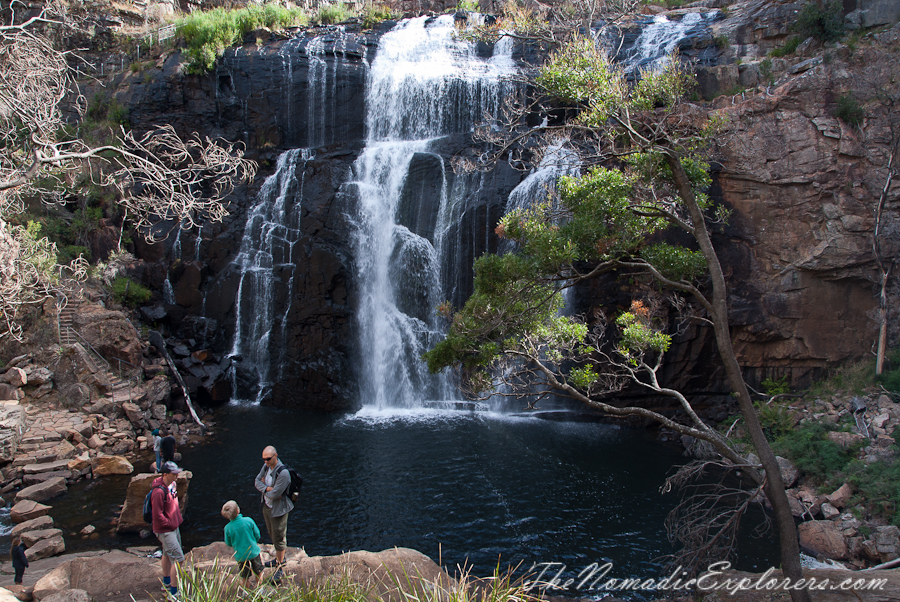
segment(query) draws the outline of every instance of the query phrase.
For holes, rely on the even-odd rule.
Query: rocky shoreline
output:
[[[41,320],[38,329],[59,328],[59,344],[32,349],[7,361],[0,376],[0,492],[4,504],[10,503],[11,537],[20,537],[27,547],[26,555],[30,562],[64,553],[66,548],[62,531],[53,525],[52,500],[66,493],[68,486],[82,479],[96,479],[111,475],[135,475],[127,492],[121,492],[124,503],[121,514],[110,521],[117,533],[147,531],[139,511],[132,510],[136,502],[139,506],[155,475],[148,473],[154,460],[151,430],[165,426],[180,449],[203,440],[214,426],[211,415],[205,415],[201,424],[193,423],[172,369],[160,351],[142,340],[126,315],[94,303],[78,303],[69,320],[80,327],[64,326],[63,312],[59,312],[56,326],[49,317]],[[171,341],[181,362],[202,369],[210,354],[187,352],[188,341]],[[133,369],[112,371],[108,359],[119,360]],[[185,495],[190,474],[185,472],[179,484],[179,494]],[[87,524],[78,535],[89,537],[100,527]],[[44,316],[57,312],[48,302]],[[76,336],[65,337],[65,328],[69,328]]]

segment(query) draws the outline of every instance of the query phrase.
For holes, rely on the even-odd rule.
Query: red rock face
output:
[[[723,168],[717,179],[722,200],[733,212],[724,236],[717,241],[731,283],[732,311],[736,349],[750,379],[786,375],[795,382],[809,381],[821,369],[868,355],[877,336],[873,313],[877,308],[877,272],[873,250],[874,210],[886,181],[891,119],[897,120],[884,102],[887,97],[900,98],[896,74],[900,72],[896,49],[900,33],[896,29],[883,35],[885,44],[877,43],[819,65],[769,92],[720,110],[730,121],[718,151]],[[865,110],[865,119],[859,128],[835,117],[838,96],[851,95]],[[898,197],[896,183],[889,196],[888,213],[897,218]],[[887,244],[885,256],[894,257],[897,249]],[[898,330],[895,320],[890,329],[895,341]]]

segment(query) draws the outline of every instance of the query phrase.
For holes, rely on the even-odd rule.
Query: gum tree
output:
[[[548,118],[538,128],[525,126],[524,109],[513,111],[504,131],[485,130],[482,137],[495,145],[497,158],[517,149],[541,155],[541,148],[567,148],[581,157],[586,171],[579,177],[561,177],[555,194],[530,208],[514,211],[502,219],[496,233],[516,243],[514,253],[484,256],[475,263],[475,293],[459,311],[442,308],[450,320],[449,333],[425,357],[432,372],[451,367],[458,369],[465,387],[475,394],[487,392],[501,379],[516,396],[562,395],[617,416],[634,415],[652,419],[673,430],[697,438],[749,474],[765,492],[775,511],[784,575],[796,579],[802,578],[797,533],[776,459],[763,432],[733,348],[730,333],[725,279],[709,229],[727,216],[704,193],[710,182],[704,153],[721,124],[684,100],[693,82],[674,56],[661,69],[645,72],[632,84],[591,38],[576,38],[553,53],[532,82],[544,96],[545,115],[566,113],[567,119],[555,122]],[[718,353],[761,464],[761,471],[749,463],[724,436],[703,423],[683,393],[665,386],[656,377],[672,338],[661,316],[667,298],[687,320],[699,320],[713,329]],[[602,276],[644,279],[648,296],[614,318],[597,311],[585,318],[560,315],[563,289]],[[673,418],[639,407],[621,407],[608,398],[628,383],[676,400],[681,412]],[[711,539],[733,541],[735,522],[729,519]],[[796,602],[810,600],[806,590],[790,593]],[[726,549],[713,545],[705,551]]]
[[[6,20],[0,24],[0,338],[22,336],[17,316],[21,307],[66,291],[66,281],[85,276],[85,262],[79,261],[70,267],[57,264],[55,246],[40,234],[39,226],[11,226],[7,220],[25,211],[25,200],[36,199],[48,204],[66,201],[78,177],[116,191],[117,203],[133,223],[152,241],[153,231],[149,226],[161,220],[172,220],[187,228],[199,219],[221,220],[227,213],[225,202],[236,182],[251,180],[255,176],[256,164],[244,158],[242,148],[223,140],[212,140],[195,134],[184,140],[167,124],[140,135],[119,128],[108,144],[92,145],[78,135],[77,124],[64,118],[65,101],[72,98],[80,117],[84,114],[83,100],[69,63],[69,52],[58,49],[49,35],[77,25],[70,21],[61,3],[49,2],[34,16],[20,18],[17,12],[30,9],[21,0],[15,0],[1,13]]]

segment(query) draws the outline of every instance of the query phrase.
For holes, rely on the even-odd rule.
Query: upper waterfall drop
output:
[[[474,45],[459,39],[452,15],[424,17],[402,21],[382,38],[370,68],[367,89],[366,146],[353,167],[354,181],[344,186],[357,194],[355,253],[360,299],[358,314],[360,353],[360,393],[363,406],[416,408],[426,400],[438,400],[456,396],[448,377],[430,375],[420,355],[435,343],[442,330],[434,309],[443,299],[442,267],[447,214],[457,201],[471,192],[453,184],[453,172],[436,147],[443,136],[469,133],[488,115],[497,115],[505,97],[517,89],[508,79],[517,72],[509,44],[498,44],[492,57],[479,56]]]
[[[685,43],[694,37],[708,31],[710,25],[720,14],[716,11],[710,12],[688,12],[679,19],[673,20],[665,15],[659,15],[640,21],[640,32],[631,43],[626,43],[617,54],[617,59],[627,71],[634,73],[641,69],[651,69],[663,64],[675,50],[688,47]]]

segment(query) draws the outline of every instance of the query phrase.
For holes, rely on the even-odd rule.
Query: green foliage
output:
[[[772,68],[772,62],[771,58],[767,58],[759,63],[759,69],[761,74],[767,81],[772,82],[774,79],[774,74]]]
[[[479,9],[478,0],[458,0],[456,8],[457,11],[472,12],[478,12]]]
[[[562,307],[562,297],[552,285],[528,282],[539,268],[533,259],[516,253],[501,256],[488,254],[477,259],[474,266],[474,291],[462,310],[453,315],[450,331],[445,339],[423,355],[431,372],[438,372],[448,366],[458,363],[468,370],[483,371],[502,353],[504,344],[513,344],[524,333],[534,331],[544,326]]]
[[[847,469],[854,455],[853,451],[844,449],[838,444],[827,438],[827,433],[834,430],[834,426],[818,423],[808,422],[784,434],[773,442],[773,450],[791,460],[797,468],[821,484],[830,484],[832,479]]]
[[[111,98],[104,92],[99,92],[92,97],[88,104],[85,116],[88,122],[96,126],[104,126],[112,127],[119,126],[128,127],[128,108],[120,103],[115,97]]]
[[[342,2],[337,2],[333,4],[322,3],[314,20],[321,25],[327,25],[340,23],[349,19],[351,14]]]
[[[785,405],[777,402],[768,403],[756,402],[754,405],[764,432],[766,436],[769,440],[776,440],[792,432],[796,423],[796,419]]]
[[[18,259],[27,263],[33,267],[40,278],[46,281],[56,281],[57,251],[55,245],[42,235],[40,223],[28,221],[25,227],[18,226],[11,228],[11,232],[20,245],[19,255]]]
[[[371,29],[383,21],[394,19],[397,17],[388,5],[380,4],[371,4],[366,6],[361,16],[363,29]]]
[[[771,396],[789,394],[791,390],[787,380],[787,375],[779,379],[768,378],[763,380],[761,384],[767,395]]]
[[[707,271],[707,265],[706,260],[702,253],[678,246],[662,243],[658,243],[640,250],[640,256],[653,266],[665,277],[674,281],[685,280],[691,281],[699,277]]]
[[[647,314],[639,311],[621,313],[615,322],[619,326],[621,336],[617,350],[620,355],[627,358],[649,351],[660,353],[667,351],[671,343],[671,337],[654,328]]]
[[[900,347],[891,351],[887,355],[887,369],[875,379],[888,391],[895,394],[900,394]]]
[[[133,308],[148,302],[152,297],[152,292],[144,286],[124,276],[119,276],[114,279],[110,287],[113,298],[117,303]]]
[[[447,338],[424,355],[432,373],[456,364],[474,390],[491,386],[490,368],[508,354],[544,358],[567,376],[569,384],[588,392],[606,373],[590,353],[595,341],[579,321],[555,315],[562,303],[557,284],[588,265],[608,272],[625,264],[640,271],[648,263],[666,277],[689,283],[706,272],[704,256],[694,250],[658,241],[668,228],[684,223],[677,217],[684,209],[677,185],[685,177],[693,188],[691,199],[703,210],[713,206],[704,191],[711,184],[707,165],[698,154],[722,123],[713,119],[671,138],[671,146],[641,139],[642,132],[656,130],[676,110],[691,86],[691,79],[674,56],[659,70],[643,72],[637,82],[630,85],[621,67],[612,63],[591,37],[580,37],[554,51],[540,71],[535,81],[549,99],[569,105],[578,112],[576,121],[623,149],[617,168],[594,166],[579,176],[559,177],[554,195],[527,208],[512,211],[501,219],[496,234],[517,244],[514,252],[501,256],[486,255],[475,262],[475,293],[452,318]],[[671,343],[663,324],[656,324],[639,303],[617,318],[616,361],[646,369],[645,356],[665,353]]]
[[[184,39],[186,46],[185,53],[188,58],[188,63],[186,69],[187,73],[203,73],[212,69],[217,58],[225,49],[241,42],[246,34],[255,29],[265,27],[274,30],[280,30],[288,27],[305,25],[309,21],[306,13],[300,8],[287,8],[276,2],[272,2],[263,5],[251,4],[244,8],[233,10],[218,8],[204,12],[196,11],[184,18],[177,26],[178,34]]]
[[[900,526],[900,515],[897,511],[900,506],[900,463],[892,458],[882,462],[866,463],[856,460],[850,466],[848,472],[848,480],[860,496],[877,511],[892,520],[892,524]]]
[[[865,112],[855,97],[848,93],[840,95],[836,101],[835,116],[852,126],[858,126],[862,123],[865,116]]]
[[[800,34],[802,38],[813,37],[823,42],[830,42],[839,40],[843,36],[844,30],[841,0],[833,0],[820,7],[816,0],[812,0],[798,13],[795,28]]]
[[[780,58],[794,53],[802,41],[801,36],[791,36],[785,43],[784,45],[769,52],[769,56],[777,58]]]
[[[581,37],[555,51],[541,69],[536,82],[550,96],[584,108],[577,120],[587,127],[601,127],[613,116],[624,112],[647,111],[658,108],[668,108],[684,97],[693,81],[673,56],[662,69],[641,71],[638,83],[629,87],[624,71],[618,66],[613,64],[604,50],[591,37]]]

